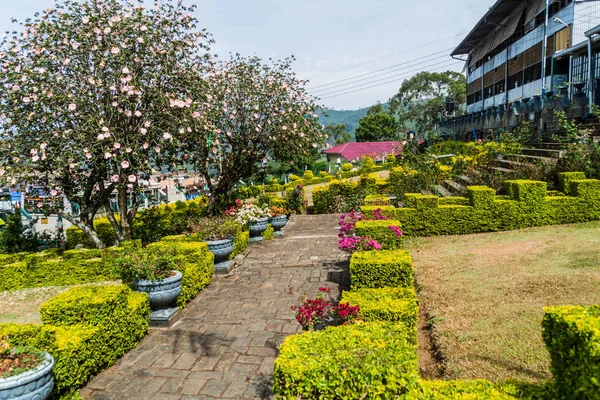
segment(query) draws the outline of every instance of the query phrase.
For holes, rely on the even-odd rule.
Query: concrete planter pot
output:
[[[181,284],[182,274],[178,271],[174,271],[175,275],[159,281],[139,280],[133,282],[137,291],[147,293],[149,297],[151,308],[155,310],[166,307],[175,302],[182,289],[182,282]]]
[[[285,215],[280,215],[282,216],[277,216],[270,218],[269,222],[273,228],[276,232],[281,230],[287,223],[287,216]]]
[[[251,238],[252,237],[256,237],[260,236],[267,228],[268,226],[268,220],[270,220],[266,217],[262,218],[256,222],[250,223],[249,228]]]
[[[45,353],[43,362],[36,368],[18,375],[6,378],[0,378],[0,399],[23,400],[44,400],[49,398],[52,392],[54,385],[54,379],[52,373],[52,369],[54,365],[54,359],[50,354]]]
[[[209,251],[214,254],[214,258],[215,264],[227,260],[229,255],[234,251],[234,238],[229,238],[221,240],[213,241],[207,241]]]

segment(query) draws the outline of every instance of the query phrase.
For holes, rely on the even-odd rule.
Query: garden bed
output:
[[[510,378],[537,383],[550,379],[550,358],[542,340],[541,322],[544,315],[543,307],[553,305],[590,305],[600,303],[600,222],[555,226],[497,233],[410,239],[405,242],[414,259],[415,273],[421,302],[427,310],[435,345],[443,357],[444,379],[484,378],[497,382]]]

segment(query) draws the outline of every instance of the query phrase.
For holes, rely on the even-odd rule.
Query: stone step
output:
[[[516,172],[513,170],[508,168],[500,167],[492,167],[491,169],[504,174],[510,174]]]
[[[434,185],[435,190],[443,197],[451,197],[452,195],[452,193],[446,189],[446,188],[441,185]]]
[[[459,195],[463,195],[467,193],[466,187],[454,181],[450,180],[446,180],[443,182],[443,186],[451,192],[451,193]]]
[[[522,154],[515,154],[511,155],[506,155],[507,159],[523,163],[544,162],[548,163],[553,164],[557,163],[558,158],[538,156],[534,155]]]
[[[558,158],[562,157],[562,150],[550,149],[531,148],[527,148],[522,150],[522,153],[526,155],[543,157],[550,158]]]
[[[534,145],[535,149],[554,150],[561,150],[563,145],[562,143],[545,142],[541,142]]]
[[[421,192],[421,194],[426,196],[433,195],[433,194],[430,190],[426,189],[423,189],[419,192]]]
[[[465,186],[468,186],[472,184],[472,182],[471,178],[465,175],[461,175],[456,178],[456,181],[461,184]]]

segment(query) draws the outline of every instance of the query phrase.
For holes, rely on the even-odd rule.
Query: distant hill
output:
[[[368,111],[372,106],[367,107],[355,110],[344,110],[326,109],[322,111],[320,109],[317,113],[319,116],[319,120],[324,126],[331,125],[343,124],[347,126],[347,131],[351,134],[353,138],[360,119],[366,115]],[[384,109],[387,108],[387,104],[384,104]],[[326,112],[327,116],[324,115]]]

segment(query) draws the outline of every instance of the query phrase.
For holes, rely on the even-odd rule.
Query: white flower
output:
[[[166,132],[163,134],[163,138],[166,140],[168,140],[172,138],[172,135]]]
[[[130,73],[130,69],[129,71],[128,67],[124,67],[122,70],[122,73],[124,74],[128,74]]]
[[[85,24],[89,23],[89,17],[85,16],[87,17],[83,17],[82,19],[82,23]]]
[[[138,111],[135,111],[134,115],[137,117],[141,117],[142,115],[141,111],[137,110]]]
[[[106,159],[108,159],[112,157],[111,153],[107,152],[105,152],[104,157]]]

